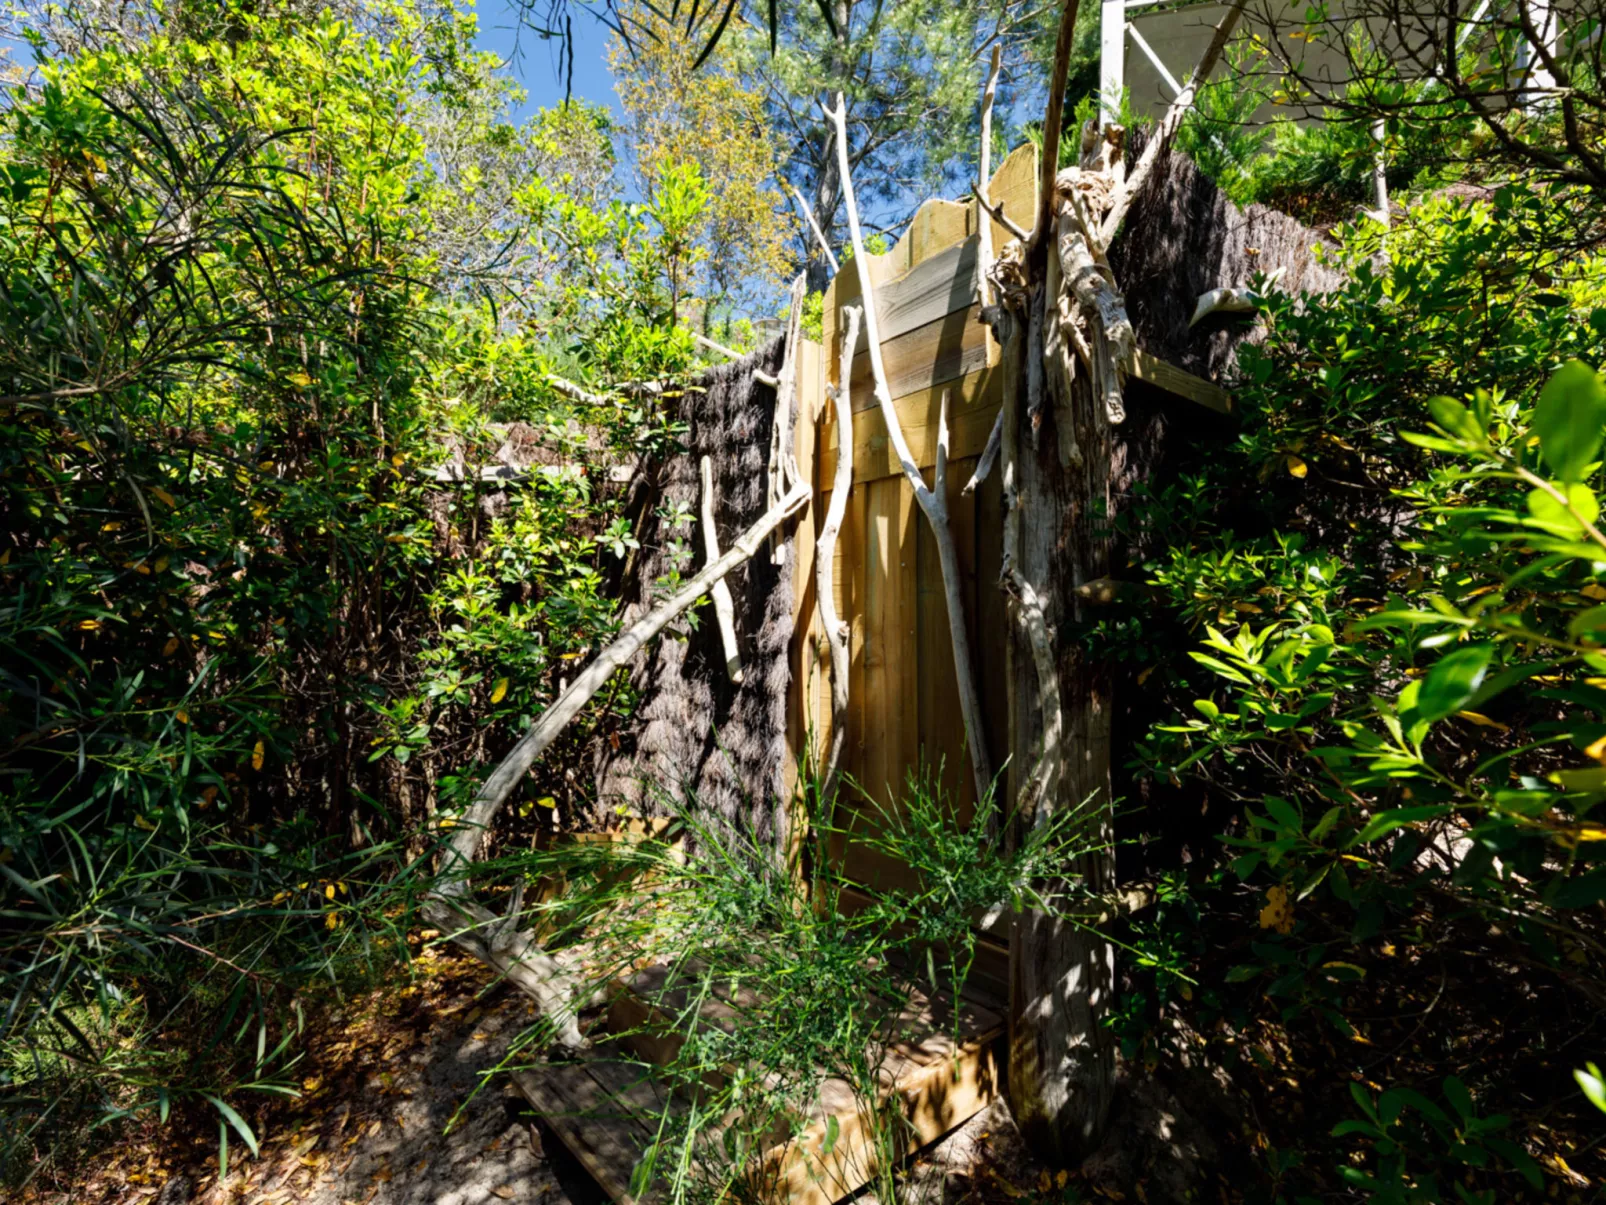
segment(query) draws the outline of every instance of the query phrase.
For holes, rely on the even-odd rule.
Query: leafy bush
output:
[[[662,454],[680,434],[667,409],[607,382],[670,378],[694,367],[690,334],[672,326],[671,269],[700,181],[686,180],[673,213],[597,195],[595,119],[507,121],[508,90],[472,48],[473,18],[384,5],[380,39],[334,17],[229,13],[229,37],[184,37],[184,21],[118,48],[40,56],[45,86],[10,98],[0,168],[0,861],[7,925],[0,952],[7,1010],[0,1032],[5,1177],[37,1174],[61,1136],[188,1101],[215,1112],[223,1140],[254,1142],[245,1091],[293,1091],[298,989],[400,954],[438,810],[456,807],[476,776],[551,701],[565,667],[614,631],[610,582],[634,539],[607,466]],[[493,490],[479,476],[509,434],[510,419],[543,451],[524,482]],[[529,174],[521,155],[556,157],[558,136],[575,138],[572,171]],[[622,685],[592,706],[599,721],[630,704]],[[551,384],[558,370],[587,386],[580,400]]]
[[[1233,876],[1264,888],[1258,935],[1223,978],[1261,991],[1285,1024],[1314,1022],[1361,1042],[1351,1002],[1379,951],[1463,948],[1469,924],[1498,938],[1580,1001],[1599,1000],[1606,843],[1598,809],[1606,794],[1606,657],[1596,636],[1606,595],[1606,547],[1594,522],[1606,391],[1592,366],[1606,361],[1606,298],[1599,255],[1567,243],[1567,198],[1510,188],[1485,203],[1421,202],[1390,232],[1384,261],[1375,225],[1341,232],[1348,283],[1327,297],[1272,296],[1265,308],[1266,341],[1240,351],[1242,423],[1230,451],[1156,494],[1125,524],[1173,624],[1195,636],[1185,664],[1159,662],[1177,708],[1142,741],[1136,771],[1159,782],[1198,783],[1234,809],[1225,839]],[[1449,1116],[1405,1082],[1366,1104],[1379,1164],[1345,1178],[1377,1200],[1436,1200],[1431,1160],[1536,1174],[1516,1138],[1471,1144],[1464,1114],[1447,1155]],[[1109,646],[1152,661],[1165,641],[1156,631],[1105,624]],[[1498,1077],[1477,1087],[1495,1099],[1510,1090]],[[1527,1015],[1519,1022],[1536,1042],[1545,1020]],[[1203,995],[1225,1009],[1219,979]],[[1416,1137],[1396,1136],[1403,1108]],[[1548,1090],[1563,1098],[1573,1087],[1558,1076]],[[1130,1016],[1122,1024],[1140,1042],[1142,1025]],[[1457,1183],[1463,1200],[1488,1197]]]

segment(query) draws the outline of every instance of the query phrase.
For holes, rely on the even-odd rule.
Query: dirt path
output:
[[[295,1075],[301,1077],[299,1099],[264,1097],[254,1111],[235,1099],[262,1140],[258,1157],[233,1141],[227,1178],[219,1182],[216,1133],[203,1124],[188,1136],[150,1122],[95,1160],[78,1183],[50,1188],[39,1184],[21,1194],[24,1205],[500,1205],[504,1202],[541,1202],[547,1205],[604,1205],[605,1199],[562,1148],[538,1151],[527,1106],[498,1076],[476,1094],[483,1072],[511,1047],[534,1014],[523,996],[487,982],[481,965],[454,955],[425,952],[416,959],[415,972],[311,1017]]]

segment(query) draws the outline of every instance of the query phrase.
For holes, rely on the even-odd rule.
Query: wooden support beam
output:
[[[1232,415],[1233,407],[1230,393],[1219,385],[1189,373],[1138,348],[1126,366],[1132,377],[1223,415]]]

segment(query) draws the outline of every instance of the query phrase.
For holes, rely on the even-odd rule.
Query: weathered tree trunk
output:
[[[1083,130],[1080,167],[1058,170],[1060,127],[1078,0],[1066,0],[1061,18],[1045,124],[1037,214],[1031,237],[993,271],[1002,296],[996,319],[1007,340],[1002,446],[1005,496],[1004,588],[1012,593],[1009,656],[1012,797],[1021,810],[1015,823],[1040,826],[1072,812],[1071,838],[1083,851],[1074,870],[1086,890],[1102,895],[1115,887],[1110,762],[1112,708],[1109,673],[1065,635],[1083,604],[1078,588],[1109,576],[1112,426],[1124,419],[1123,378],[1135,347],[1132,328],[1107,255],[1121,223],[1236,27],[1245,0],[1233,0],[1186,85],[1128,175],[1120,127]],[[1035,1152],[1062,1165],[1080,1160],[1098,1143],[1114,1094],[1114,1048],[1100,1020],[1114,986],[1114,948],[1094,930],[1059,916],[1029,912],[1015,916],[1011,935],[1010,1096],[1016,1119]]]
[[[1030,356],[1042,363],[1045,330],[1055,321],[1049,312],[1010,339],[1016,361],[1005,370],[1018,382],[1004,429],[1005,491],[1015,495],[1005,523],[1015,523],[1013,569],[1039,600],[1056,679],[1045,683],[1024,616],[1009,628],[1011,798],[1026,804],[1016,824],[1042,824],[1069,811],[1082,811],[1076,825],[1078,844],[1097,847],[1081,856],[1075,868],[1091,892],[1104,893],[1114,887],[1110,784],[1111,715],[1108,677],[1082,647],[1059,636],[1078,615],[1074,586],[1108,575],[1108,541],[1100,526],[1109,495],[1111,433],[1088,373],[1046,372],[1037,438],[1023,419]],[[1015,1118],[1033,1151],[1063,1165],[1074,1165],[1096,1145],[1114,1093],[1114,1052],[1109,1033],[1099,1022],[1113,984],[1114,948],[1091,927],[1033,910],[1014,916],[1011,930],[1009,1095]],[[1057,427],[1068,420],[1073,425],[1079,464],[1062,454],[1072,446]],[[1045,742],[1045,711],[1057,705],[1059,731]],[[1052,305],[1047,288],[1034,290],[1033,307]]]

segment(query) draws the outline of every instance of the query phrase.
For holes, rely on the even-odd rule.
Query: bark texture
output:
[[[1079,828],[1084,843],[1108,840],[1110,807],[1110,681],[1108,671],[1062,633],[1079,618],[1075,586],[1109,574],[1109,542],[1100,511],[1110,497],[1111,427],[1088,374],[1046,373],[1047,402],[1040,410],[1041,437],[1034,442],[1026,433],[1018,398],[1005,400],[1016,412],[1005,422],[1006,502],[1018,532],[1007,538],[1021,579],[1038,585],[1037,597],[1052,652],[1061,731],[1045,748],[1042,685],[1029,627],[1019,622],[1011,627],[1011,796],[1033,806],[1017,823],[1026,824],[1067,809],[1084,808]],[[1033,1151],[1062,1165],[1073,1165],[1096,1145],[1114,1093],[1114,1052],[1108,1029],[1099,1024],[1113,984],[1114,949],[1097,934],[1045,913],[1033,911],[1013,916],[1010,949],[1011,1002],[1010,1099],[1016,1120]],[[1098,894],[1113,888],[1113,867],[1106,851],[1081,858],[1076,868],[1088,889]],[[1062,463],[1060,424],[1072,424],[1080,463]],[[1010,355],[1042,355],[1042,342],[1014,336]],[[1046,786],[1045,798],[1031,800],[1029,782],[1034,776]],[[1025,363],[1016,363],[1009,376],[1025,381]],[[1046,289],[1034,292],[1033,307],[1046,305]],[[1030,322],[1029,332],[1042,329],[1042,320]]]

